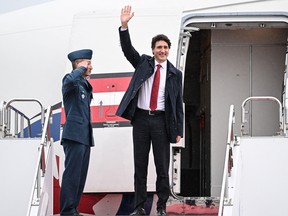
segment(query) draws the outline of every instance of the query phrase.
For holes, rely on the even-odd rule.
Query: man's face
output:
[[[91,72],[93,69],[91,62],[92,61],[88,59],[84,59],[82,60],[77,63],[77,67],[83,66],[87,68],[87,70],[84,74],[84,76],[90,76],[91,74]]]
[[[161,63],[167,60],[169,54],[169,50],[170,50],[168,45],[165,41],[161,40],[155,43],[155,47],[152,50],[152,52],[155,58],[158,63]]]

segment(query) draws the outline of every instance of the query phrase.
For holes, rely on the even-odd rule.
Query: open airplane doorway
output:
[[[210,103],[211,99],[210,92],[210,67],[211,49],[210,30],[201,30],[197,31],[192,31],[187,51],[184,76],[183,95],[183,99],[185,107],[185,147],[181,152],[181,195],[184,196],[200,197],[210,196],[210,132]]]
[[[183,74],[184,81],[183,92],[185,111],[185,148],[181,150],[181,195],[194,197],[213,196],[220,196],[220,191],[225,147],[229,105],[234,104],[236,108],[236,119],[240,119],[241,104],[247,97],[267,95],[276,97],[281,101],[284,68],[288,30],[286,14],[238,14],[234,16],[230,14],[211,14],[207,13],[198,15],[186,15],[182,29],[199,28],[199,31],[190,31],[191,36],[186,50],[179,46],[186,53],[181,53],[185,58]],[[277,131],[277,111],[274,112],[274,104],[262,106],[251,102],[249,113],[249,122],[253,122],[247,128],[252,135],[271,135],[269,131]],[[235,133],[240,135],[240,121],[238,120]],[[273,22],[268,20],[278,20]]]

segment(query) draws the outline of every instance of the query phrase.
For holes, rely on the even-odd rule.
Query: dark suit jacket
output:
[[[63,129],[62,137],[62,141],[66,140],[70,140],[78,142],[87,145],[94,146],[93,134],[92,130],[90,108],[90,104],[92,97],[92,87],[88,81],[82,77],[84,73],[88,70],[82,66],[65,75],[62,81],[62,91],[64,107],[65,112],[66,116],[66,122]]]
[[[132,64],[135,69],[133,76],[126,92],[124,95],[116,113],[117,115],[130,120],[133,125],[133,118],[137,107],[138,93],[140,88],[145,81],[154,73],[155,63],[154,57],[149,56],[145,55],[140,56],[139,54],[132,45],[130,38],[129,32],[128,30],[122,31],[119,29],[120,39],[122,50],[124,54],[128,61]],[[177,135],[183,136],[183,110],[182,87],[182,73],[177,69],[167,60],[167,71],[165,93],[165,110],[166,124],[167,130],[169,137],[171,143],[175,143]]]

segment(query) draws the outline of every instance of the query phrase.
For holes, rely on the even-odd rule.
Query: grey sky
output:
[[[14,10],[16,10],[27,7],[51,1],[54,1],[52,0],[0,0],[0,14],[1,14],[13,11]]]

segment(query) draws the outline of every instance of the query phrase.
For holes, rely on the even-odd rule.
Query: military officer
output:
[[[72,64],[73,71],[65,75],[62,81],[62,92],[66,121],[63,130],[61,142],[65,155],[65,169],[63,174],[60,195],[60,215],[80,215],[77,208],[79,204],[81,196],[83,192],[86,180],[90,156],[90,147],[94,145],[93,135],[91,122],[90,109],[90,104],[92,97],[92,87],[87,80],[89,77],[93,68],[91,64],[91,60],[93,51],[89,49],[75,50],[67,55]]]

